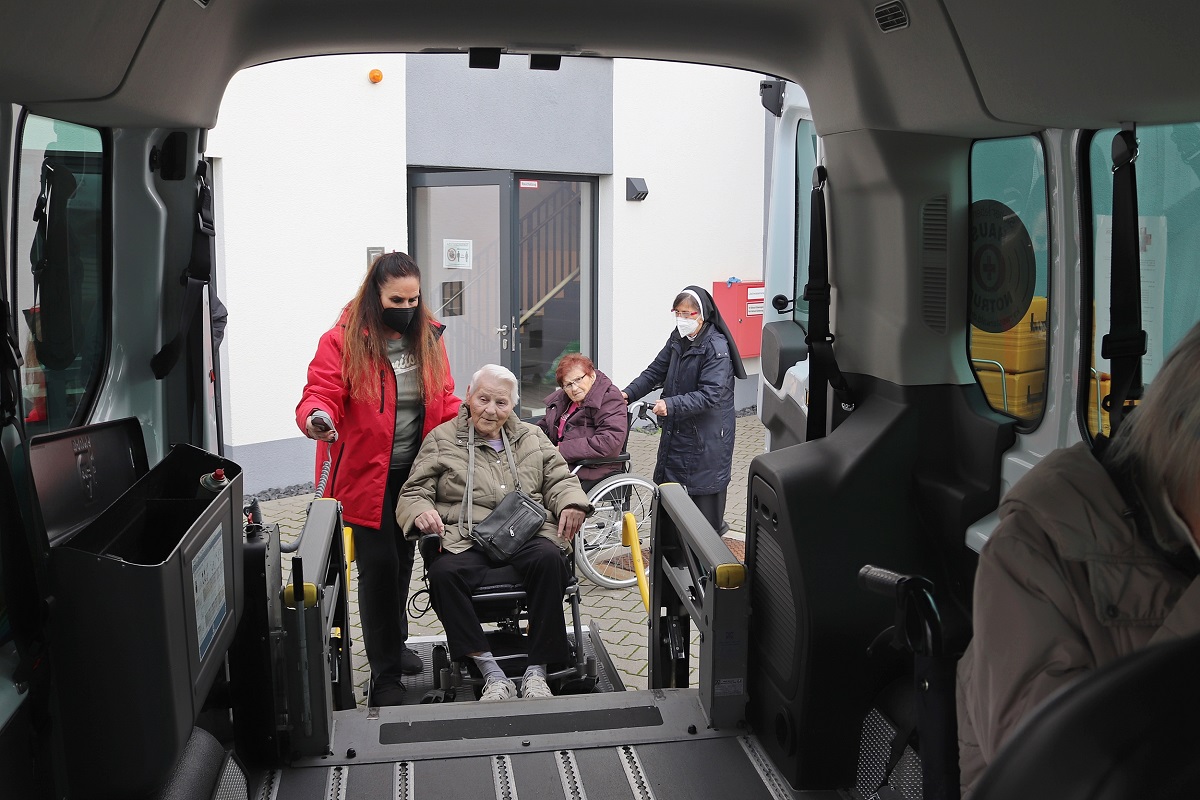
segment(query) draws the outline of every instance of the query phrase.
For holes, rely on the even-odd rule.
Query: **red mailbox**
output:
[[[744,358],[759,357],[761,348],[761,335],[765,296],[765,284],[761,281],[744,281],[731,284],[722,281],[713,283],[711,293],[724,321],[732,334],[740,355]]]

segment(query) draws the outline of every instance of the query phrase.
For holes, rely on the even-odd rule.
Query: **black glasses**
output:
[[[564,382],[561,387],[564,389],[572,389],[576,387],[582,383],[588,376],[585,374],[574,380]]]

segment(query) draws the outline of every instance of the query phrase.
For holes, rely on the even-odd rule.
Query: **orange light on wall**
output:
[[[383,74],[381,70],[377,69],[372,69],[369,73],[369,80],[375,84],[380,83],[383,79]]]

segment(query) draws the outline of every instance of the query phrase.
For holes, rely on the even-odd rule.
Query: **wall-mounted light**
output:
[[[626,182],[626,197],[627,201],[641,201],[645,200],[648,194],[648,190],[646,182],[644,178],[627,177]]]

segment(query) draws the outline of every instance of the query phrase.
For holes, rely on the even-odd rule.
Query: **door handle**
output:
[[[502,325],[496,329],[496,334],[501,337],[501,350],[504,351],[508,350],[508,337],[509,325]]]
[[[508,325],[502,325],[496,329],[496,335],[506,335],[508,331]]]

